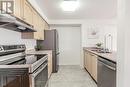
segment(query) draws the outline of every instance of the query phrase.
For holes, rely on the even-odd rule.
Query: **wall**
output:
[[[106,19],[103,20],[99,19],[101,20],[95,19],[96,20],[90,19],[92,20],[51,20],[50,19],[49,24],[54,24],[58,25],[56,24],[61,25],[59,24],[64,25],[62,24],[66,25],[64,24],[69,25],[67,24],[72,25],[81,25],[81,29],[82,41],[82,47],[86,47],[93,46],[98,42],[103,42],[104,40],[104,34],[109,34],[109,33],[113,35],[113,50],[115,50],[116,52],[117,48],[117,42],[116,44],[117,40],[117,23],[116,19],[111,19],[107,20],[109,19],[104,20]],[[88,34],[87,36],[88,29],[89,27],[93,27],[93,25],[96,29],[97,28],[100,30],[99,37],[98,39],[88,39]]]
[[[130,87],[130,74],[129,76],[130,72],[130,66],[129,68],[130,64],[130,9],[129,11],[130,7],[130,0],[118,0],[118,51],[117,51],[118,53],[117,62],[118,60],[117,64],[118,68],[117,66],[117,87]]]
[[[82,46],[85,47],[90,47],[95,46],[96,43],[101,43],[99,42],[104,43],[105,34],[106,35],[111,34],[113,38],[113,47],[112,47],[115,52],[117,49],[117,28],[116,24],[111,24],[107,23],[109,24],[103,23],[99,23],[98,21],[94,21],[90,23],[86,23],[82,24]],[[97,38],[91,39],[88,37],[88,29],[91,28],[92,27],[98,30],[99,32],[99,34]]]
[[[80,60],[81,56],[80,51],[81,53],[80,49],[81,51],[81,37],[80,39],[81,35],[80,36],[81,32],[81,28],[80,27],[64,26],[56,26],[54,27],[54,26],[50,28],[52,29],[57,29],[59,36],[59,49],[60,53],[59,58],[59,65],[80,65]]]
[[[19,44],[25,44],[28,50],[29,49],[33,49],[36,44],[36,41],[33,39],[21,39],[21,33],[19,32],[9,30],[2,28],[0,28],[0,45],[6,45]]]

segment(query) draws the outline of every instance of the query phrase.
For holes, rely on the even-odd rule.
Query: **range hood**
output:
[[[16,31],[21,32],[37,32],[32,28],[34,27],[26,23],[20,19],[13,16],[14,15],[6,14],[0,14],[0,27],[5,28],[7,29]]]

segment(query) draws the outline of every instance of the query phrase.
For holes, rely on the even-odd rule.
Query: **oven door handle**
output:
[[[35,73],[31,75],[35,78],[40,72],[42,72],[43,68],[44,70],[45,68],[48,64],[45,64],[42,68]]]

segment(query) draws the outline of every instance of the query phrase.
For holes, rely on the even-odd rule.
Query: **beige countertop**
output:
[[[27,49],[26,54],[45,54],[52,53],[52,50],[44,50],[36,51],[32,49],[33,50],[28,50]]]
[[[101,57],[105,58],[114,62],[116,62],[117,54],[116,52],[108,53],[99,53],[95,51],[93,51],[93,49],[89,47],[84,47],[83,49],[92,53]]]

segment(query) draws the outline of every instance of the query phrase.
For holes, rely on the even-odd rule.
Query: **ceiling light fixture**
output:
[[[79,4],[78,0],[64,0],[61,4],[61,6],[64,12],[65,11],[72,12],[76,10],[79,6]]]

